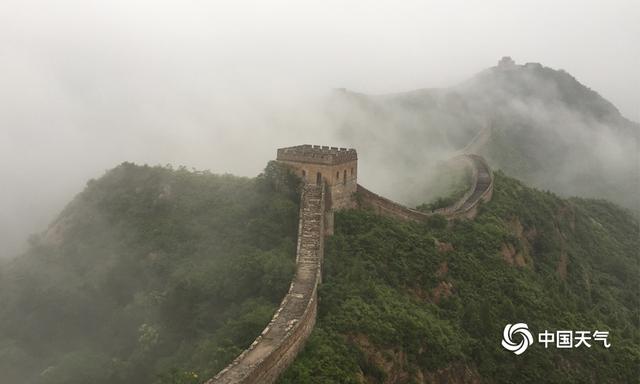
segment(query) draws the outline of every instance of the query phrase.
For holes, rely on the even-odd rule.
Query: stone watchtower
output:
[[[498,68],[505,69],[512,69],[516,68],[516,64],[514,60],[509,56],[504,56],[499,60],[498,64]]]
[[[288,166],[307,183],[325,184],[328,198],[325,206],[327,211],[325,232],[330,235],[333,231],[333,212],[342,209],[355,208],[355,202],[353,195],[357,189],[357,153],[355,149],[342,148],[313,145],[301,145],[277,149],[277,161]]]

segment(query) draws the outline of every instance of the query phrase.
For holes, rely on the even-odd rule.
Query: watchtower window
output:
[[[322,180],[322,176],[320,172],[318,172],[316,178],[316,183],[317,185],[321,185]]]
[[[337,171],[336,174],[336,181],[339,181],[339,177],[340,179],[339,175],[339,171]]]
[[[347,170],[344,170],[343,175],[343,184],[346,185],[347,181]]]
[[[302,177],[305,178],[306,176],[306,171],[304,170],[302,170]]]

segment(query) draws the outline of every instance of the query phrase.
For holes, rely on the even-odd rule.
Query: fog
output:
[[[640,51],[636,46],[640,35],[640,8],[635,1],[541,1],[529,3],[502,1],[469,2],[465,1],[358,2],[242,1],[59,1],[3,0],[0,9],[0,257],[12,256],[24,248],[28,234],[42,231],[69,200],[82,189],[87,180],[124,161],[154,164],[173,164],[254,177],[275,154],[276,147],[305,143],[356,146],[362,159],[374,158],[376,146],[353,142],[336,131],[335,122],[325,115],[322,102],[333,88],[343,87],[365,93],[390,93],[420,88],[451,86],[494,64],[502,55],[511,55],[519,62],[533,61],[564,69],[614,103],[626,117],[639,121]],[[365,185],[375,185],[376,173],[362,160],[360,176]]]

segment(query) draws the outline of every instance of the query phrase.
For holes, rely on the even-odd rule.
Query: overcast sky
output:
[[[626,117],[639,121],[640,57],[640,5],[637,1],[468,1],[271,1],[59,0],[55,1],[1,0],[0,9],[0,255],[15,252],[15,245],[30,232],[41,231],[68,200],[83,188],[87,178],[95,177],[124,160],[155,164],[171,163],[254,176],[275,153],[275,146],[330,140],[325,122],[305,119],[311,113],[303,102],[339,86],[373,94],[454,85],[510,54],[519,64],[530,61],[565,70],[615,104]],[[243,162],[237,157],[252,154]],[[318,128],[310,135],[309,126]]]

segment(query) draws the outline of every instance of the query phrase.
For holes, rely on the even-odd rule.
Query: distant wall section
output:
[[[472,184],[470,189],[457,201],[451,206],[429,212],[424,212],[412,209],[376,194],[358,184],[356,201],[363,208],[372,210],[378,214],[403,220],[420,221],[424,220],[432,215],[439,214],[450,220],[457,218],[466,218],[473,219],[477,214],[477,208],[479,204],[490,200],[493,192],[493,176],[489,167],[485,160],[481,156],[468,154],[466,155],[460,155],[458,161],[465,161],[472,170]]]

